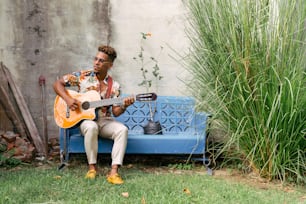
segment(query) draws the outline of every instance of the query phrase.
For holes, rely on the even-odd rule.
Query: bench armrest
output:
[[[206,134],[208,124],[208,120],[210,116],[210,115],[204,112],[198,112],[196,113],[195,114],[195,118],[194,116],[195,124],[194,122],[195,126],[196,132],[202,134]]]

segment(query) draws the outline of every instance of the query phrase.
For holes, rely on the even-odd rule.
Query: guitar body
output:
[[[68,128],[72,127],[78,123],[82,120],[87,119],[94,120],[96,116],[95,112],[95,108],[90,108],[86,110],[85,110],[81,108],[75,111],[69,110],[66,103],[60,96],[56,96],[54,104],[54,118],[57,125],[62,128]],[[67,90],[70,96],[80,101],[80,102],[89,101],[96,101],[101,100],[98,92],[93,90],[82,94],[72,90]]]

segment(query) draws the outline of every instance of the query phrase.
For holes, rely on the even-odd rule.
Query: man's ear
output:
[[[110,70],[113,66],[113,62],[109,62],[109,68]]]

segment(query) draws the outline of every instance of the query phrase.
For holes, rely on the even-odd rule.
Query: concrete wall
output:
[[[151,56],[158,58],[162,76],[165,77],[159,83],[158,94],[163,95],[185,95],[183,83],[179,79],[184,77],[186,73],[176,60],[171,57],[177,52],[183,54],[188,48],[188,42],[184,30],[186,12],[181,0],[156,0],[152,1],[146,0],[112,0],[111,25],[112,31],[111,40],[112,44],[116,47],[119,53],[119,57],[114,72],[119,73],[118,77],[123,82],[123,86],[127,92],[140,92],[146,90],[138,85],[142,80],[140,68],[142,66],[133,59],[139,53],[141,42],[141,32],[146,33],[151,33],[152,36],[145,40],[143,46],[145,50],[144,54],[147,60]],[[160,46],[164,47],[160,54]],[[152,67],[152,64],[148,64],[147,68]],[[157,91],[154,87],[151,91]]]
[[[10,70],[17,84],[20,88],[28,105],[30,111],[40,133],[42,134],[42,117],[41,88],[37,80],[42,74],[46,79],[46,94],[48,121],[48,137],[57,137],[58,131],[53,119],[53,102],[55,95],[52,88],[52,84],[57,77],[69,72],[86,68],[91,68],[92,58],[96,53],[97,46],[102,43],[111,45],[117,49],[118,56],[111,74],[121,83],[125,93],[134,93],[145,92],[145,88],[137,86],[142,80],[140,66],[133,59],[139,52],[140,46],[141,32],[149,32],[153,35],[146,40],[144,46],[147,59],[151,56],[158,57],[161,73],[164,78],[160,81],[158,90],[151,89],[161,95],[185,95],[184,84],[180,81],[188,74],[172,57],[177,52],[184,54],[188,48],[188,41],[184,33],[185,19],[185,10],[181,0],[85,0],[55,0],[51,1],[45,0],[0,0],[0,59]],[[165,47],[158,56],[160,46]]]

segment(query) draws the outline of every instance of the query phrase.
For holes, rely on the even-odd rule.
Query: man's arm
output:
[[[132,105],[134,102],[135,101],[133,97],[127,97],[129,98],[125,98],[123,104],[120,106],[113,106],[112,109],[113,115],[117,117],[118,116],[122,114],[128,106]]]
[[[81,102],[71,97],[66,90],[65,86],[65,82],[64,82],[63,78],[61,78],[54,82],[53,86],[54,90],[57,94],[58,95],[66,102],[68,106],[71,110],[75,110],[79,108]]]

